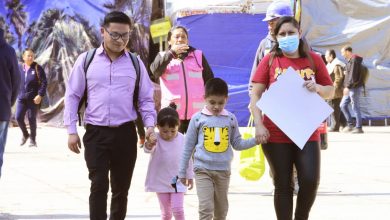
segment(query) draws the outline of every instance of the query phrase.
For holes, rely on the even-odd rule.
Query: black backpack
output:
[[[362,62],[360,69],[359,84],[361,84],[363,87],[363,93],[365,97],[366,95],[366,90],[365,86],[367,81],[368,81],[369,75],[369,70]]]
[[[79,126],[83,125],[82,124],[84,113],[88,103],[87,102],[87,71],[94,57],[96,50],[96,48],[95,48],[88,51],[85,58],[84,63],[85,83],[85,88],[83,97],[80,100],[78,108],[78,112]],[[128,52],[131,60],[136,72],[136,79],[133,98],[133,103],[138,115],[138,98],[139,94],[140,74],[140,65],[136,54],[134,53]]]

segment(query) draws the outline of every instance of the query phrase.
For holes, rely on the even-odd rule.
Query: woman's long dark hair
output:
[[[299,23],[296,21],[294,17],[289,16],[285,16],[280,18],[279,18],[276,24],[276,26],[274,30],[274,36],[276,37],[281,27],[284,23],[290,23],[299,30]],[[309,57],[309,53],[310,49],[308,45],[304,40],[300,39],[298,50],[300,58],[301,57]],[[271,51],[274,51],[276,56],[280,57],[281,56],[283,55],[282,51],[279,47],[279,43],[277,41],[276,43],[272,49]]]

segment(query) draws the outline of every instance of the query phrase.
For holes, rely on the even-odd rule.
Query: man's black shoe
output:
[[[25,136],[23,136],[20,143],[20,146],[23,146],[27,141],[29,137],[29,135]]]

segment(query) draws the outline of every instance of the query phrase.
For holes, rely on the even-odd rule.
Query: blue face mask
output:
[[[277,38],[278,44],[279,42],[279,47],[283,52],[288,53],[292,53],[296,51],[297,51],[299,44],[299,39],[298,35],[290,35],[292,36],[281,37]]]

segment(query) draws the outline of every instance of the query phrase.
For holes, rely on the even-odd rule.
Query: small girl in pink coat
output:
[[[182,185],[177,179],[181,157],[184,145],[184,135],[178,132],[180,120],[174,104],[171,104],[170,107],[163,108],[158,114],[157,119],[157,126],[159,130],[155,137],[150,137],[150,142],[154,142],[157,138],[157,144],[153,145],[147,141],[144,148],[146,153],[151,153],[146,179],[145,184],[145,190],[148,192],[156,192],[160,205],[162,220],[170,220],[174,216],[175,220],[183,220],[185,219],[183,203],[184,203],[184,194],[187,190],[186,186]],[[192,160],[190,162],[187,172],[189,183],[189,189],[192,189],[193,185],[193,181]]]

